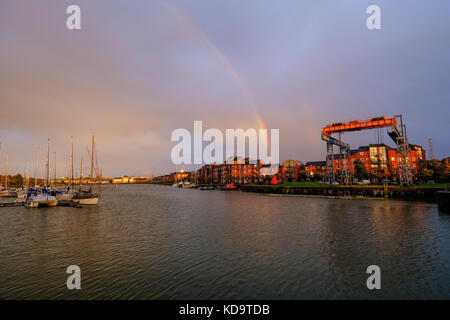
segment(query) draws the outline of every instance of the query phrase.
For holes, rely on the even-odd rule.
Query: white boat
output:
[[[13,201],[16,203],[25,203],[27,199],[27,191],[26,189],[22,189],[17,192],[17,198]]]
[[[57,206],[58,202],[58,201],[55,196],[49,194],[45,192],[40,192],[42,193],[37,193],[30,196],[28,198],[25,204],[28,207],[52,207]]]
[[[16,195],[16,194],[15,190],[11,189],[8,189],[8,154],[6,154],[6,170],[4,178],[4,187],[1,187],[0,192],[0,197],[15,197]]]
[[[27,199],[27,195],[29,190],[28,186],[29,182],[28,169],[28,162],[26,162],[24,177],[24,183],[22,188],[18,190],[17,191],[17,196],[15,200],[13,201],[16,203],[25,203]]]
[[[57,194],[56,197],[58,201],[70,201],[72,200],[74,195],[73,193],[69,191],[70,192],[62,192]]]
[[[182,187],[185,188],[191,188],[191,183],[189,181],[185,181],[182,183]]]
[[[99,195],[93,192],[92,183],[94,166],[95,148],[94,135],[92,138],[92,144],[90,156],[91,162],[91,169],[89,177],[90,182],[90,186],[89,191],[81,191],[81,184],[80,187],[80,191],[75,193],[72,199],[72,201],[77,203],[81,205],[97,205],[99,200]],[[81,164],[80,177],[80,181],[82,181],[82,166]]]
[[[88,194],[84,195],[77,195],[71,199],[73,201],[81,205],[97,205],[100,197],[94,194]]]
[[[0,186],[0,197],[5,197],[9,196],[9,190],[8,190],[2,186]]]
[[[17,196],[17,192],[13,189],[5,189],[0,191],[0,197],[15,197]]]
[[[50,143],[50,139],[48,139],[47,148],[46,172],[46,187],[41,191],[35,189],[28,193],[25,205],[28,207],[52,207],[57,206],[58,202],[55,191],[49,192],[49,180],[50,182],[49,176],[50,172],[49,171],[49,161]],[[39,147],[38,149],[38,158],[39,156]],[[37,159],[36,166],[37,168],[38,161]]]

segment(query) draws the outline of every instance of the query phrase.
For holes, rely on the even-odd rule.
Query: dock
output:
[[[71,201],[67,201],[59,200],[57,206],[72,207],[79,208],[81,208],[84,207],[76,202]],[[7,202],[3,203],[0,203],[0,208],[5,207],[9,207],[24,206],[25,204],[26,203]]]
[[[0,203],[0,207],[7,207],[22,206],[25,204],[21,203],[9,202],[7,203]]]

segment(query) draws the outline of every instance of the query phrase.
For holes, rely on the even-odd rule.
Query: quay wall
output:
[[[437,193],[438,203],[438,208],[441,212],[450,213],[450,191],[440,191]]]
[[[408,200],[417,200],[437,202],[439,189],[429,188],[389,187],[387,189],[387,193],[382,186],[378,187],[352,186],[328,186],[320,187],[298,186],[257,185],[241,185],[240,190],[247,192],[252,192],[272,194],[299,195],[330,196],[328,197],[365,197],[384,198]]]

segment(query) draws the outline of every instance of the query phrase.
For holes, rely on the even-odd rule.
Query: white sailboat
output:
[[[16,203],[25,203],[27,199],[28,187],[29,182],[28,171],[28,161],[26,162],[24,178],[23,188],[18,191],[17,194],[17,198],[13,201]]]
[[[0,197],[14,197],[18,194],[14,191],[16,190],[8,189],[8,154],[6,154],[6,165],[4,182],[4,186],[0,191]]]
[[[57,206],[58,202],[53,192],[51,193],[49,189],[49,157],[50,139],[48,139],[47,150],[46,173],[46,187],[44,187],[42,191],[36,189],[37,185],[37,176],[35,179],[35,189],[27,195],[27,201],[25,205],[32,208],[37,207],[43,207],[47,206],[52,207]],[[37,171],[39,155],[39,148],[38,153],[36,165],[36,173]]]
[[[80,175],[80,190],[74,196],[72,200],[77,203],[81,205],[97,205],[99,200],[99,195],[93,192],[92,185],[94,165],[95,147],[94,135],[92,138],[92,145],[91,150],[89,155],[90,155],[91,164],[89,180],[90,180],[90,186],[89,191],[82,191],[81,188],[81,174]],[[82,168],[81,167],[80,172],[80,173],[82,172]]]
[[[64,191],[57,194],[57,199],[61,201],[72,201],[74,195],[73,184],[73,177],[74,179],[73,172],[73,137],[71,137],[71,148],[69,164],[69,169],[70,173],[69,182],[67,191]],[[55,181],[56,179],[56,172],[55,174]],[[55,163],[55,167],[56,169],[56,165]]]

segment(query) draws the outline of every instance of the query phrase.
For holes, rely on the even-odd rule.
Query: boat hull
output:
[[[46,200],[44,201],[31,201],[26,203],[26,206],[29,207],[33,208],[40,207],[53,207],[57,206],[58,202],[57,200]]]
[[[16,197],[17,194],[9,191],[0,191],[0,197]]]
[[[43,193],[39,193],[41,194],[36,194],[28,198],[27,202],[24,204],[28,207],[34,208],[37,207],[53,207],[57,206],[58,202],[58,201],[55,196],[50,195]]]
[[[96,205],[98,204],[99,198],[97,197],[90,197],[92,198],[87,198],[75,199],[77,198],[71,199],[75,202],[81,205]]]

